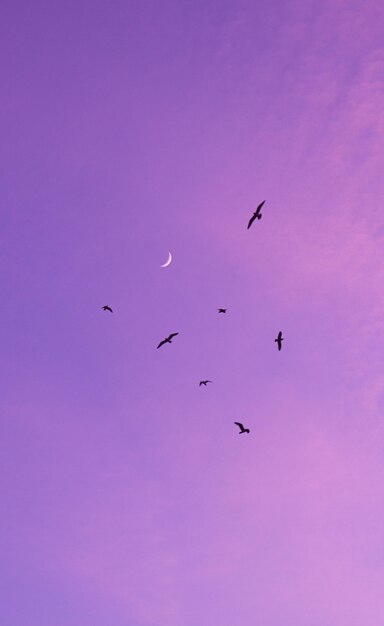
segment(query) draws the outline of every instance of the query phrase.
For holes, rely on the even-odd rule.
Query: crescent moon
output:
[[[172,256],[170,252],[168,254],[168,258],[166,262],[162,265],[161,266],[161,267],[165,267],[169,266],[172,260]]]

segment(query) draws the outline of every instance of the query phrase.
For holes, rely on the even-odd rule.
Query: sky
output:
[[[384,375],[383,149],[384,5],[378,0],[271,0],[267,3],[256,0],[66,0],[3,0],[0,12],[0,272],[2,300],[0,334],[0,494],[0,622],[6,626],[374,626],[384,623]],[[263,199],[263,217],[247,230],[248,219]],[[178,332],[171,345],[155,348],[170,332]],[[243,422],[251,433],[239,436],[234,420]],[[285,339],[279,353],[274,339],[281,329]],[[204,378],[214,381],[205,388],[197,384]],[[161,269],[171,250],[173,263]]]

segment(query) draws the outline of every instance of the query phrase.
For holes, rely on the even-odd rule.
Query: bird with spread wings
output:
[[[172,338],[178,335],[180,333],[173,333],[171,334],[163,340],[161,341],[157,347],[157,349],[159,348],[166,343],[172,343]]]
[[[282,341],[285,339],[282,336],[282,331],[279,331],[277,338],[275,340],[276,344],[277,342],[278,349],[280,352],[282,345]]]
[[[242,423],[238,422],[234,422],[239,428],[240,429],[239,434],[248,433],[250,433],[250,431],[249,429],[244,427]]]
[[[256,210],[253,214],[251,218],[248,223],[247,229],[249,229],[256,218],[260,220],[262,216],[261,209],[263,206],[265,202],[265,199],[263,202],[259,204]]]

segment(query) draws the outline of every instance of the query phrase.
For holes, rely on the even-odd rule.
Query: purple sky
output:
[[[0,131],[1,383],[0,481],[2,509],[0,531],[0,623],[5,626],[378,626],[384,622],[384,330],[384,156],[384,4],[379,0],[272,1],[236,0],[92,0],[3,0],[0,17],[1,99]],[[245,230],[253,209],[266,198],[262,220]],[[155,350],[160,339],[179,331],[172,345]],[[251,434],[239,436],[233,420],[244,421]],[[273,340],[280,329],[286,338],[279,354]],[[201,377],[214,381],[207,389],[197,387]],[[170,249],[174,258],[169,268],[161,269]],[[217,307],[228,307],[227,315],[218,315]],[[115,314],[100,310],[109,303]]]

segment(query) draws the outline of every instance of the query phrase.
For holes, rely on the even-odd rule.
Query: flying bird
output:
[[[220,313],[226,313],[227,309],[221,308],[219,308],[218,311]]]
[[[105,311],[110,311],[111,313],[113,312],[110,306],[106,305],[101,308]]]
[[[203,380],[199,382],[199,386],[203,386],[201,385],[207,386],[207,383],[212,383],[212,381],[208,380]]]
[[[243,424],[238,422],[234,422],[240,429],[239,434],[248,433],[250,433],[250,430],[246,428],[244,428]]]
[[[284,340],[282,336],[282,332],[281,330],[278,334],[277,339],[276,337],[275,342],[277,342],[279,352],[281,349],[282,345],[282,341]]]
[[[261,209],[263,206],[265,202],[265,199],[263,202],[259,204],[256,210],[253,214],[251,218],[248,223],[247,229],[249,229],[256,218],[260,220],[262,216]]]
[[[157,349],[159,348],[166,343],[172,343],[172,338],[178,335],[180,333],[173,333],[168,336],[168,337],[161,341],[157,347]]]

